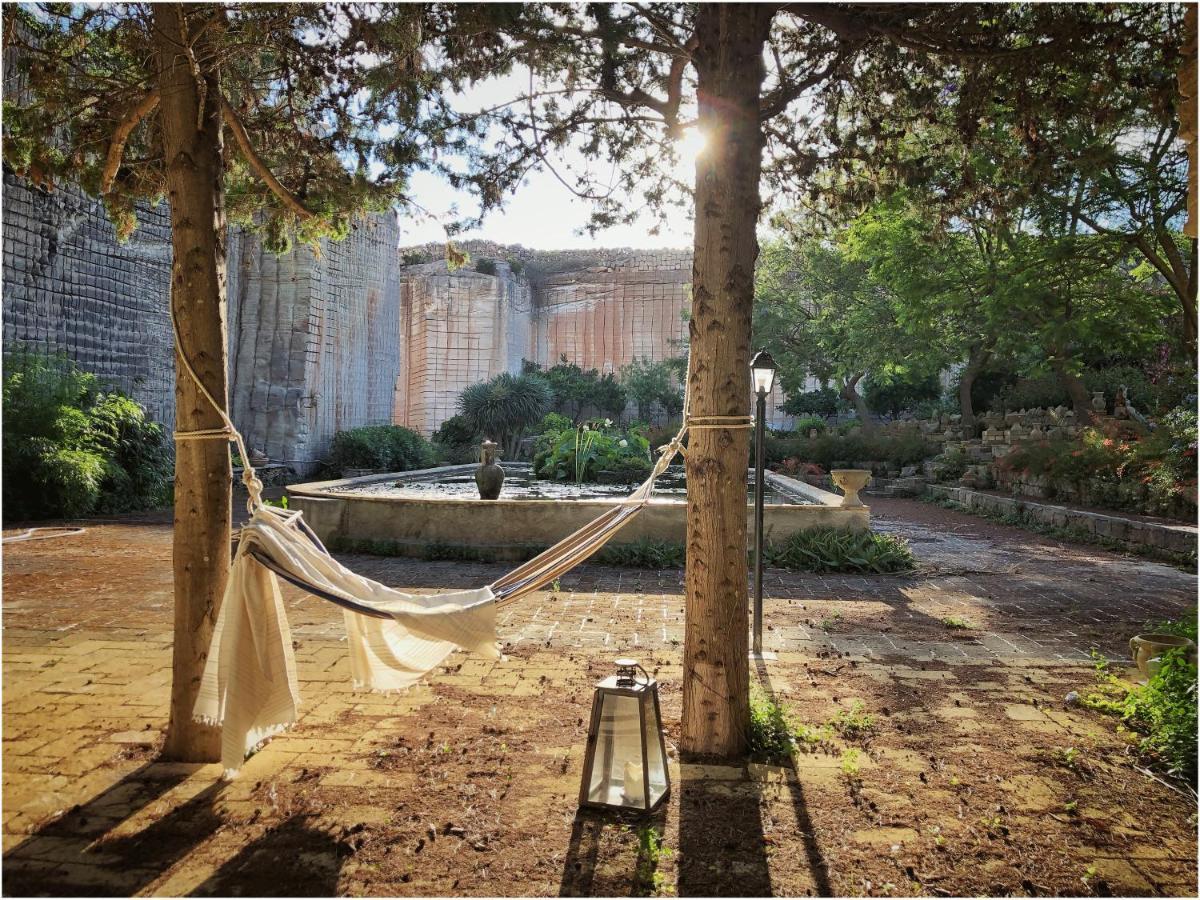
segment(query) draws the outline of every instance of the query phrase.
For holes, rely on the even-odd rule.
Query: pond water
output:
[[[637,484],[607,484],[587,483],[579,484],[535,479],[528,466],[506,466],[506,477],[500,500],[574,500],[617,499],[627,496]],[[473,472],[448,474],[436,479],[397,482],[387,481],[329,489],[333,492],[371,496],[416,499],[432,498],[479,499]],[[654,496],[663,499],[683,499],[686,495],[686,483],[682,466],[673,466],[657,481]],[[777,491],[768,483],[764,498],[766,504],[812,504],[811,500]],[[753,501],[753,474],[748,489],[748,503]]]

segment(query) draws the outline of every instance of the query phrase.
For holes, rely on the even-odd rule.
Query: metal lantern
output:
[[[777,367],[772,357],[765,349],[761,349],[751,361],[751,372],[754,392],[761,397],[765,397],[772,389]]]
[[[616,659],[617,673],[596,684],[581,784],[580,805],[632,809],[649,811],[666,797],[670,788],[666,753],[663,739],[657,684],[634,659]]]

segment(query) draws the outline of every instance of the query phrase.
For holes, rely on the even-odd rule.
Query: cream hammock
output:
[[[298,718],[299,695],[291,636],[277,578],[343,607],[353,682],[356,688],[377,691],[399,690],[413,685],[458,648],[497,659],[495,609],[541,588],[596,553],[649,502],[657,480],[683,448],[682,442],[689,428],[748,428],[749,417],[688,418],[689,396],[685,387],[683,424],[673,439],[661,448],[648,478],[627,497],[558,543],[486,587],[424,596],[404,593],[352,572],[335,560],[303,520],[301,513],[268,506],[261,499],[263,485],[250,465],[243,439],[220,404],[215,402],[180,349],[179,358],[194,382],[222,419],[223,428],[175,433],[176,440],[224,439],[235,443],[244,466],[242,479],[248,491],[249,521],[243,526],[194,709],[196,719],[222,728],[222,762],[227,778],[235,775],[247,754],[268,737],[290,727]],[[173,308],[176,345],[180,346]]]

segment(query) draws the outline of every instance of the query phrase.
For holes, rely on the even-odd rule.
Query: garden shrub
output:
[[[1109,672],[1107,661],[1098,660],[1098,690],[1089,694],[1083,701],[1085,706],[1120,718],[1123,724],[1136,733],[1138,749],[1172,776],[1186,781],[1194,787],[1197,783],[1197,668],[1182,648],[1164,653],[1161,669],[1144,685],[1131,685],[1118,679]],[[1189,617],[1176,622],[1147,625],[1147,631],[1174,633],[1196,640],[1196,617],[1194,613]]]
[[[519,441],[527,429],[543,417],[550,408],[553,393],[545,378],[531,374],[514,375],[509,373],[502,373],[488,380],[469,386],[460,394],[458,406],[467,426],[477,434],[497,442],[508,458],[516,458]]]
[[[1071,401],[1060,381],[1055,376],[1044,376],[1035,378],[1020,378],[1013,382],[1002,387],[994,396],[989,405],[990,411],[1002,413],[1024,409],[1049,408],[1071,405]]]
[[[550,410],[570,416],[574,422],[580,419],[589,409],[615,418],[624,414],[628,398],[625,390],[613,373],[601,375],[597,369],[585,370],[569,361],[564,353],[556,365],[546,369],[531,361],[523,360],[522,374],[540,376],[548,383],[551,391]]]
[[[889,413],[894,416],[905,410],[913,410],[918,404],[939,400],[941,393],[941,388],[937,374],[919,377],[913,376],[894,376],[890,378],[868,378],[864,391],[864,398],[869,409],[877,413]]]
[[[461,464],[473,462],[478,459],[481,439],[467,419],[461,415],[455,415],[444,421],[431,438],[434,449],[439,459],[449,464]]]
[[[3,497],[5,520],[71,517],[97,512],[122,512],[160,507],[170,501],[174,460],[163,427],[146,419],[144,408],[131,398],[104,386],[96,376],[79,370],[69,359],[22,350],[6,356],[3,390]]]
[[[424,468],[436,463],[436,455],[431,444],[415,432],[405,427],[392,425],[372,425],[341,431],[335,433],[325,465],[326,473],[338,478],[346,469],[367,469],[391,471],[400,471]]]
[[[764,558],[768,564],[802,571],[817,572],[859,572],[890,573],[910,571],[915,568],[916,561],[906,541],[896,536],[868,531],[852,531],[830,528],[816,528],[795,532],[782,542],[769,544],[764,550]]]
[[[899,435],[864,433],[860,427],[844,435],[825,433],[815,437],[767,438],[765,442],[765,456],[769,465],[775,466],[790,458],[819,465],[826,469],[851,466],[860,461],[884,461],[899,467],[920,463],[934,453],[934,447],[918,432],[910,429]]]
[[[1168,514],[1177,511],[1181,503],[1195,504],[1196,470],[1196,413],[1194,409],[1181,409],[1165,416],[1153,433],[1141,434],[1131,427],[1122,426],[1088,427],[1076,438],[1058,438],[1020,444],[997,462],[997,468],[1003,471],[1046,478],[1053,486],[1055,482],[1068,484],[1102,505]],[[1131,490],[1139,485],[1144,487],[1139,491]]]
[[[809,415],[795,419],[794,432],[798,435],[803,436],[807,436],[809,431],[814,430],[825,433],[827,426],[826,420],[822,417]]]
[[[782,410],[789,415],[813,415],[827,417],[836,415],[841,408],[843,403],[837,390],[829,386],[812,391],[795,393],[788,396],[782,406]]]

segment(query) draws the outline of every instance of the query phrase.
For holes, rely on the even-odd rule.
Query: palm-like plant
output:
[[[459,410],[475,432],[491,438],[500,444],[507,458],[515,458],[519,442],[526,429],[540,420],[549,410],[553,396],[549,384],[542,378],[535,375],[517,375],[502,373],[487,381],[478,383],[465,389],[459,397]]]

